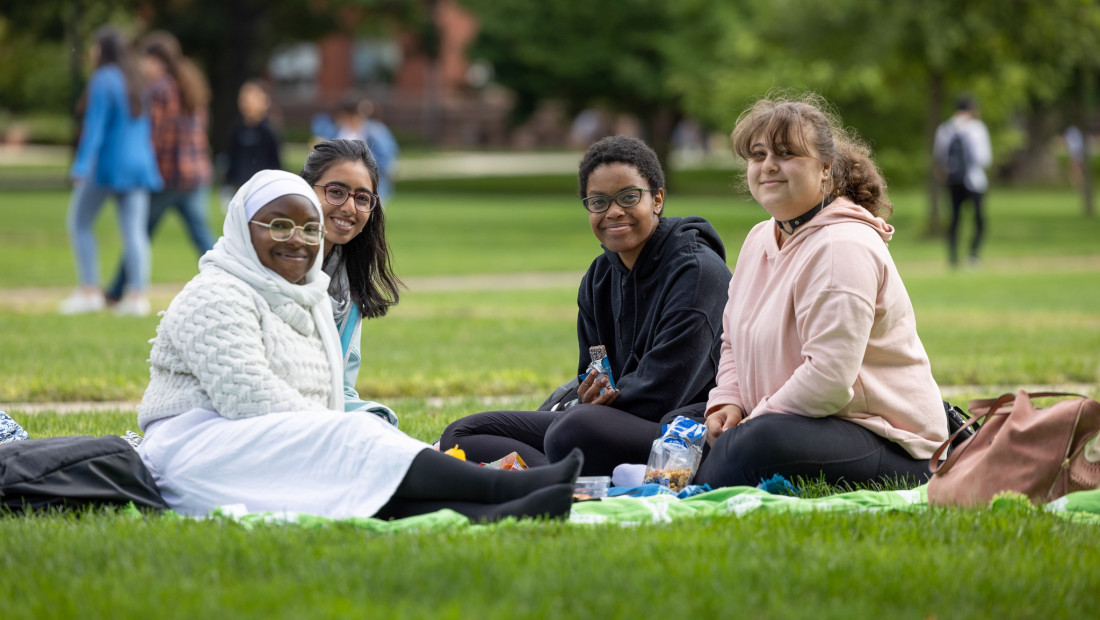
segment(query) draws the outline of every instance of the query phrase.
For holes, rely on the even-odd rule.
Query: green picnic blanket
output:
[[[803,498],[773,494],[750,487],[724,487],[685,499],[678,499],[668,494],[637,498],[620,497],[574,503],[568,522],[578,525],[615,523],[625,525],[648,523],[671,523],[679,520],[718,515],[733,515],[737,517],[763,512],[778,513],[804,513],[818,511],[852,512],[893,511],[917,512],[928,510],[926,486],[908,490],[884,491],[856,491],[818,498]],[[350,523],[365,530],[377,533],[487,527],[473,524],[465,517],[453,511],[445,510],[399,520],[387,521],[371,518],[332,519],[297,513],[249,513],[227,507],[216,512],[212,518],[225,518],[249,528],[266,524],[291,524],[304,527],[321,527],[335,522]],[[1100,523],[1100,490],[1074,492],[1039,509],[1071,519]],[[996,509],[999,504],[1029,505],[1025,497],[1008,495],[991,501],[991,508]]]

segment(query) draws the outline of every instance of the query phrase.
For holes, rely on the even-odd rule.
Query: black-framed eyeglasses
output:
[[[622,190],[613,196],[601,195],[592,195],[585,198],[582,201],[586,209],[592,213],[601,213],[606,211],[611,207],[612,200],[623,208],[630,208],[640,203],[644,192],[651,192],[651,189],[635,188],[628,188]]]
[[[322,187],[325,191],[325,199],[330,205],[337,206],[343,205],[353,194],[345,186],[329,183],[331,184],[320,185],[314,184],[314,187]],[[378,195],[368,191],[365,190],[354,193],[354,207],[361,212],[370,212],[380,204],[380,199]]]
[[[267,223],[253,220],[249,223],[267,227],[272,240],[279,242],[287,242],[293,237],[296,230],[301,230],[300,237],[303,243],[310,245],[320,245],[324,235],[324,229],[319,223],[311,222],[298,227],[293,221],[287,218],[276,218]]]

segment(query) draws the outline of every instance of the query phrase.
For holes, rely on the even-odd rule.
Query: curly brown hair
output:
[[[887,185],[877,165],[871,157],[871,150],[855,131],[842,126],[837,115],[820,95],[811,92],[794,98],[782,92],[773,92],[756,102],[741,114],[731,134],[731,147],[736,155],[746,160],[750,157],[752,144],[761,136],[769,150],[775,150],[778,144],[800,156],[814,157],[830,164],[831,195],[847,197],[877,217],[888,218],[894,209],[887,195]]]

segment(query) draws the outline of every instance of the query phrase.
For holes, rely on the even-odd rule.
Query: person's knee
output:
[[[792,433],[800,432],[791,428],[791,423],[798,420],[784,414],[769,414],[747,420],[717,438],[707,455],[701,470],[701,482],[722,486],[734,484],[756,484],[760,478],[760,473],[779,463],[795,461],[804,457],[789,439]]]
[[[718,452],[722,459],[736,468],[743,469],[778,457],[782,458],[783,442],[777,441],[778,427],[767,415],[745,421],[725,433],[716,440],[711,456],[713,458],[714,452]]]
[[[459,419],[448,425],[441,435],[439,443],[441,451],[453,448],[459,439],[473,435],[479,434],[480,425],[477,418],[479,414],[474,414]]]
[[[586,455],[600,449],[601,445],[606,444],[607,439],[604,435],[603,425],[599,423],[600,417],[597,412],[588,411],[588,405],[576,405],[568,410],[547,429],[544,441],[544,451],[550,461],[555,462],[563,458],[575,447],[581,448]]]

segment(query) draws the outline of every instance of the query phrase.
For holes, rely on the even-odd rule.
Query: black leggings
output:
[[[578,404],[562,412],[528,411],[493,411],[470,415],[454,422],[443,433],[440,443],[441,451],[458,445],[471,461],[490,462],[516,451],[530,467],[560,461],[574,448],[580,448],[584,455],[583,475],[610,475],[615,466],[624,463],[647,463],[652,442],[659,435],[660,425],[614,408],[602,405]]]
[[[977,259],[979,249],[984,233],[984,215],[982,209],[983,194],[969,190],[965,185],[950,185],[950,190],[952,209],[951,221],[948,231],[949,259],[952,265],[957,265],[958,261],[957,250],[957,236],[963,205],[968,200],[972,201],[974,212],[974,220],[975,226],[969,250],[969,256],[973,259]]]
[[[707,484],[715,488],[725,486],[754,486],[778,473],[791,481],[796,477],[815,479],[822,475],[827,483],[834,485],[839,483],[858,484],[903,478],[913,485],[925,482],[929,476],[929,459],[914,459],[899,445],[849,421],[834,417],[815,418],[799,415],[775,413],[762,415],[748,419],[720,435],[704,458],[695,479],[696,484]]]
[[[378,518],[387,519],[407,517],[449,508],[472,519],[490,521],[509,516],[522,517],[559,517],[568,513],[572,503],[573,484],[579,472],[582,458],[579,452],[570,453],[556,464],[518,472],[490,469],[459,460],[431,449],[425,449],[418,454],[390,500],[374,515]]]

